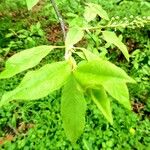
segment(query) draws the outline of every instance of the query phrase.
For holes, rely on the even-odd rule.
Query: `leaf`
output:
[[[88,61],[81,61],[81,63],[79,63],[77,68],[74,72],[74,74],[76,78],[79,82],[82,85],[86,87],[98,85],[103,85],[104,82],[108,81],[115,80],[123,82],[130,82],[135,83],[135,81],[126,74],[125,71],[118,67],[108,61],[104,60],[99,60],[95,59],[97,60],[93,60],[86,62]]]
[[[45,97],[46,96],[50,93],[61,88],[66,82],[71,72],[71,68],[68,62],[64,61],[60,62],[58,62],[50,64],[47,64],[38,70],[34,71],[29,71],[25,76],[18,87],[12,91],[6,92],[3,96],[1,101],[0,102],[0,106],[1,106],[10,101],[15,100],[33,100]]]
[[[127,86],[124,82],[119,82],[116,80],[113,81],[113,80],[109,82],[104,82],[103,85],[106,91],[115,99],[126,108],[130,110],[131,110],[131,104],[129,100],[129,94]]]
[[[118,38],[114,32],[107,31],[103,31],[102,33],[104,37],[104,40],[108,42],[109,43],[113,44],[119,48],[127,60],[128,62],[129,60],[129,58],[130,56],[127,49],[126,45],[124,45],[124,42],[123,44],[119,38]]]
[[[75,52],[77,55],[83,59],[88,60],[92,60],[95,59],[93,60],[97,59],[101,59],[99,57],[90,51],[85,49],[86,48],[81,48],[83,49],[79,49],[83,52]]]
[[[93,3],[87,3],[88,6],[85,8],[84,17],[88,22],[89,22],[95,19],[98,14],[101,18],[102,18],[106,20],[110,20],[109,19],[107,12],[100,6],[102,5],[98,5]]]
[[[110,100],[109,100],[105,91],[103,87],[102,86],[98,89],[92,89],[91,92],[91,97],[94,102],[97,106],[98,108],[109,122],[112,124],[113,124],[113,120],[111,111]]]
[[[82,133],[84,128],[85,122],[86,103],[86,102],[84,98],[83,91],[82,91],[80,86],[77,82],[73,76],[74,75],[71,75],[69,80],[64,87],[62,92],[61,109],[62,116],[64,129],[69,140],[74,144]]]
[[[84,52],[73,52],[76,54],[81,58],[84,59],[86,59],[84,54],[82,53]]]
[[[40,1],[38,0],[26,0],[27,5],[28,9],[29,10],[30,10]]]
[[[84,32],[81,28],[77,27],[72,27],[74,28],[70,28],[67,34],[65,42],[66,49],[70,49],[74,46],[73,45],[80,41],[83,37],[84,36]]]
[[[101,59],[99,57],[90,51],[85,49],[82,49],[83,52],[85,56],[88,61],[99,59]]]
[[[84,18],[85,18],[87,22],[89,22],[95,19],[97,15],[97,13],[94,9],[90,9],[92,8],[88,6],[86,8],[85,6]]]
[[[24,50],[20,52],[19,52],[11,57],[6,61],[6,66],[4,71],[0,73],[0,79],[7,78],[9,78],[19,73],[35,66],[47,55],[49,54],[49,53],[53,48],[53,46],[39,46],[37,47],[36,47],[29,49]]]

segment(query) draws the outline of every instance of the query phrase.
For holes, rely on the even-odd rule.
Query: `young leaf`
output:
[[[84,98],[83,91],[82,91],[80,86],[75,79],[73,75],[71,75],[70,78],[64,87],[62,92],[61,109],[62,116],[64,129],[69,140],[73,143],[75,143],[79,137],[82,133],[84,128],[85,122],[86,103],[86,102]]]
[[[112,124],[113,124],[113,120],[111,111],[110,100],[109,100],[105,91],[103,87],[102,86],[98,89],[91,89],[91,97],[94,102],[97,106],[98,108],[109,122]]]
[[[47,64],[38,70],[28,72],[23,79],[18,87],[12,91],[6,92],[3,96],[1,101],[0,102],[0,106],[1,106],[10,101],[15,100],[33,100],[45,97],[46,96],[50,93],[61,88],[66,82],[71,72],[71,68],[68,62],[64,61],[60,62],[58,62],[50,64]]]
[[[26,0],[27,5],[28,9],[29,10],[30,10],[40,1],[38,0]]]
[[[104,82],[109,81],[116,80],[122,82],[131,82],[135,83],[135,81],[126,74],[125,71],[118,67],[108,61],[104,60],[100,60],[96,59],[97,60],[93,60],[86,62],[88,61],[83,61],[80,63],[79,63],[77,68],[74,72],[74,74],[76,78],[80,83],[82,85],[86,87],[98,85],[103,85]]]
[[[67,34],[65,42],[66,49],[69,49],[73,47],[73,45],[80,41],[83,37],[84,36],[84,32],[81,28],[77,27],[72,27],[74,28],[70,28]]]
[[[108,42],[109,43],[113,44],[119,48],[127,60],[128,62],[129,60],[129,58],[130,56],[127,49],[126,44],[125,46],[123,42],[122,44],[122,41],[118,38],[114,32],[107,31],[103,31],[102,33],[104,37],[104,40]]]
[[[96,15],[98,15],[102,18],[106,20],[109,20],[109,18],[106,11],[99,5],[91,3],[87,3],[88,6],[85,8],[84,17],[89,23],[90,21],[95,19]]]
[[[104,82],[103,85],[106,91],[115,99],[126,108],[130,110],[131,110],[131,104],[129,100],[129,94],[128,89],[126,83],[122,82],[119,82],[116,80],[113,81],[113,80],[109,82]]]
[[[39,46],[37,47],[36,47],[29,49],[24,50],[20,52],[19,52],[11,57],[6,61],[6,66],[4,71],[0,73],[0,79],[7,78],[9,78],[19,73],[35,66],[47,55],[49,54],[49,53],[53,48],[53,46]]]

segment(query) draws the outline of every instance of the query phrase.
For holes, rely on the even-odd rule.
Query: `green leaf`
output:
[[[81,28],[77,27],[72,27],[74,28],[70,28],[67,34],[65,42],[66,49],[70,49],[74,46],[73,45],[80,41],[83,37],[84,36],[84,32]]]
[[[107,12],[100,6],[102,5],[99,5],[91,3],[87,3],[88,6],[85,8],[84,17],[88,22],[89,22],[95,19],[98,14],[101,18],[102,18],[106,20],[110,20],[109,19]]]
[[[103,86],[99,87],[99,89],[92,89],[90,93],[91,93],[91,97],[94,102],[97,106],[98,108],[109,122],[112,124],[113,124],[113,120],[111,111],[110,100],[109,100],[105,91],[103,87],[101,87]]]
[[[64,129],[69,140],[74,144],[82,133],[84,129],[85,121],[86,103],[85,99],[84,98],[83,92],[80,86],[77,82],[73,76],[74,75],[71,75],[69,80],[65,86],[62,92],[61,110],[62,116]]]
[[[29,49],[24,50],[20,52],[19,52],[11,57],[6,61],[6,65],[4,66],[6,66],[4,71],[0,73],[0,79],[7,78],[9,78],[19,73],[35,66],[47,55],[49,54],[49,53],[53,48],[53,46],[39,46],[37,47],[36,47]]]
[[[90,51],[85,49],[82,49],[83,54],[84,52],[85,58],[89,61],[99,59],[101,58],[99,57]]]
[[[73,52],[76,54],[81,58],[84,59],[86,59],[84,54],[82,53],[84,52]]]
[[[116,35],[114,32],[107,31],[103,31],[102,33],[104,37],[104,40],[108,42],[109,43],[113,44],[119,48],[127,60],[128,62],[129,60],[129,58],[130,56],[127,49],[126,45],[123,43],[122,42]]]
[[[38,0],[26,0],[27,5],[28,9],[29,10],[30,10],[40,1]]]
[[[128,89],[126,83],[122,82],[118,82],[117,80],[112,81],[114,80],[109,81],[111,82],[104,82],[103,85],[106,91],[115,99],[126,108],[130,110],[131,110],[131,104],[129,100],[129,94]]]
[[[6,92],[3,96],[1,101],[0,102],[0,106],[1,106],[10,101],[15,100],[33,100],[45,97],[46,96],[50,93],[61,88],[66,82],[71,72],[71,68],[68,62],[64,61],[60,62],[58,62],[50,64],[47,64],[38,70],[34,71],[29,71],[25,76],[18,87],[12,91]]]
[[[108,61],[104,60],[93,60],[89,61],[83,61],[80,63],[79,63],[77,68],[74,72],[74,74],[76,78],[80,83],[82,85],[86,87],[89,87],[97,85],[103,85],[104,82],[108,81],[115,80],[123,82],[131,82],[135,83],[135,81],[126,74],[125,71],[118,67]]]
[[[80,48],[81,52],[73,52],[75,53],[80,57],[83,59],[88,60],[92,60],[95,59],[93,60],[100,59],[100,57],[99,57],[90,51],[85,49],[86,48],[81,48],[81,50]]]
[[[85,6],[84,18],[85,18],[87,22],[89,22],[95,19],[97,15],[97,13],[94,9],[90,9],[92,8],[88,6],[86,8]]]

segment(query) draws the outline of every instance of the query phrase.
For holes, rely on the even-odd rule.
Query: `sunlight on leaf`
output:
[[[50,53],[50,52],[53,48],[53,46],[40,46],[32,48],[24,50],[23,50],[20,52],[19,52],[11,57],[6,61],[6,65],[4,66],[6,66],[4,71],[0,73],[0,79],[7,78],[9,78],[21,72],[31,68],[39,64],[42,59]]]

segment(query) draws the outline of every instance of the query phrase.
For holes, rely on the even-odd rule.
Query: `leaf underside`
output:
[[[86,102],[84,98],[83,92],[81,89],[81,88],[73,76],[74,75],[71,75],[68,81],[64,87],[62,91],[61,107],[61,111],[63,122],[64,129],[67,136],[70,141],[74,144],[82,133],[84,128],[85,122],[86,103]]]
[[[90,94],[91,92],[91,97],[93,101],[97,106],[98,108],[109,122],[112,124],[113,124],[113,120],[111,111],[110,100],[109,100],[105,91],[103,87],[101,85],[99,88],[95,89],[91,89]]]
[[[126,83],[122,82],[118,82],[117,80],[115,81],[105,82],[103,85],[106,91],[115,99],[126,108],[130,110],[131,110],[131,104],[129,100],[129,93]]]
[[[127,60],[128,62],[129,60],[129,58],[130,56],[127,49],[126,45],[123,43],[122,42],[117,36],[114,32],[107,31],[103,31],[102,33],[104,37],[104,38],[108,43],[113,44],[118,47],[123,54]]]

